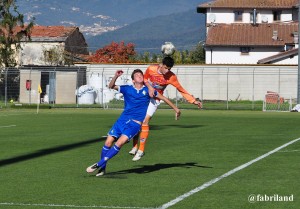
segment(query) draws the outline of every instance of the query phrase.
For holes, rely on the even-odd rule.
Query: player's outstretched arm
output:
[[[156,98],[157,97],[159,99],[163,100],[165,102],[171,107],[173,108],[176,113],[176,120],[180,117],[181,113],[181,112],[169,99],[157,92]]]
[[[115,84],[116,81],[118,77],[120,77],[123,73],[123,71],[121,70],[117,70],[115,74],[115,75],[110,82],[108,87],[111,89],[119,90],[118,89],[118,88]]]

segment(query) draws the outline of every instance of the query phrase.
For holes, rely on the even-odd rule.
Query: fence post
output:
[[[76,107],[78,108],[79,107],[78,98],[78,88],[79,90],[78,82],[80,70],[80,65],[77,69],[76,85]]]
[[[254,110],[254,98],[255,84],[255,78],[254,80],[255,72],[255,68],[253,68],[253,72],[252,85],[252,110]]]
[[[281,84],[280,86],[281,81],[280,83],[281,77],[281,68],[279,68],[278,75],[278,92],[280,96],[281,91],[280,93],[281,89]]]
[[[203,98],[204,84],[204,80],[203,76],[204,72],[204,68],[202,68],[201,77],[202,75],[201,80],[201,96],[202,106],[203,104]]]
[[[28,102],[29,100],[29,105],[31,105],[31,97],[32,85],[31,87],[32,83],[31,82],[29,93],[29,97]],[[29,80],[32,80],[31,75],[32,71],[32,67],[31,66],[29,76]]]
[[[7,71],[8,71],[6,67],[5,69],[5,107],[7,107]]]
[[[227,99],[226,97],[227,103],[227,110],[229,110],[229,100],[228,102],[229,98],[229,82],[228,84],[229,80],[229,67],[227,67]]]
[[[101,77],[102,81],[102,105],[103,109],[105,109],[104,98],[104,81],[103,83],[104,77],[104,66],[102,69],[102,79]],[[105,81],[106,83],[106,78]]]

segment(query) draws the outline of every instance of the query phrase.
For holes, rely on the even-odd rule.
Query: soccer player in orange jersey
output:
[[[145,146],[149,133],[149,123],[156,110],[160,103],[160,100],[153,98],[153,95],[155,90],[162,94],[163,94],[165,88],[170,84],[176,88],[189,103],[196,105],[200,108],[202,107],[202,102],[198,101],[182,87],[178,80],[176,75],[170,70],[174,66],[174,62],[173,58],[167,56],[163,58],[162,62],[158,65],[150,65],[146,70],[144,76],[144,81],[145,85],[149,88],[149,94],[152,98],[150,101],[145,118],[142,125],[142,129],[140,133],[140,145],[138,148],[138,140],[136,137],[133,141],[133,147],[129,153],[130,154],[134,155],[133,161],[137,161],[141,159],[145,152]]]

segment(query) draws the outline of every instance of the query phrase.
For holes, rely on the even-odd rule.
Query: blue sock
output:
[[[112,158],[119,153],[120,149],[118,146],[114,145],[113,147],[109,149],[109,150],[104,157],[105,158],[101,158],[101,160],[97,163],[101,168],[105,168],[106,166],[107,161]]]
[[[110,147],[104,145],[102,148],[101,156],[100,161],[103,159],[104,159],[104,158],[109,150],[110,150]],[[105,165],[104,167],[101,168],[105,169]]]

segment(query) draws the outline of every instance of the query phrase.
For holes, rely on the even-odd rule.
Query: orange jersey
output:
[[[176,88],[188,102],[193,103],[195,102],[195,98],[186,91],[181,85],[178,80],[176,75],[171,71],[164,75],[158,72],[158,69],[159,65],[150,65],[146,70],[144,74],[144,79],[146,83],[148,81],[151,86],[161,94],[163,94],[165,88],[170,84]]]

